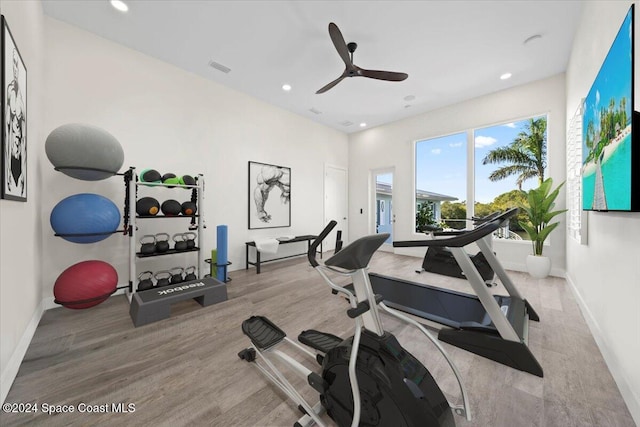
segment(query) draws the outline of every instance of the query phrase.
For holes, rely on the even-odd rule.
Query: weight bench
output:
[[[136,327],[140,326],[170,317],[170,310],[171,304],[190,299],[194,299],[203,307],[227,300],[227,293],[226,284],[221,282],[214,278],[207,277],[202,279],[180,283],[172,285],[154,288],[134,293],[132,299],[130,306],[130,315]]]

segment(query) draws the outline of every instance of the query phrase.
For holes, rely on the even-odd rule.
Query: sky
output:
[[[466,132],[421,141],[416,144],[416,185],[417,189],[429,191],[457,197],[459,201],[466,200],[467,164],[467,149]],[[483,203],[489,203],[498,195],[516,189],[516,176],[495,182],[489,181],[488,176],[502,164],[495,164],[482,165],[482,160],[490,150],[503,146],[509,145],[524,128],[527,120],[497,125],[474,130],[474,137],[475,201]],[[525,182],[523,190],[534,188],[539,184],[535,178]]]

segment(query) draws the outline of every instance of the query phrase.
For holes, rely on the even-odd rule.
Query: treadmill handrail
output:
[[[492,233],[503,226],[509,219],[518,213],[518,208],[512,208],[471,230],[464,231],[459,234],[444,238],[424,240],[394,241],[392,245],[395,247],[463,247],[471,243],[475,242]]]

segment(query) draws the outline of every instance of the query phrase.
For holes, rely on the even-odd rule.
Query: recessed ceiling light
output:
[[[127,4],[120,0],[111,0],[110,2],[113,7],[118,10],[122,12],[127,12],[128,10],[129,9]]]
[[[510,78],[513,75],[510,73],[505,73],[500,76],[501,81],[502,80],[505,80]]]
[[[411,101],[415,100],[415,96],[413,95],[408,95],[404,97],[404,100],[407,101]]]
[[[360,127],[365,127],[368,125],[364,122],[362,122],[361,124],[360,122]]]
[[[290,91],[292,89],[291,85],[288,84],[284,84],[282,87],[283,90],[286,91]]]

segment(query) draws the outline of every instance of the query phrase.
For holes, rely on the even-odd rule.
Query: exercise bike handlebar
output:
[[[496,230],[505,225],[507,221],[518,213],[518,208],[512,208],[471,230],[459,232],[448,238],[422,240],[400,241],[393,241],[393,247],[427,247],[431,246],[438,247],[463,247],[469,244],[477,241],[492,233]]]
[[[313,242],[310,246],[308,252],[307,256],[310,263],[315,269],[319,264],[316,259],[316,252],[318,247],[322,242],[335,227],[337,223],[334,219],[328,223],[328,224],[317,238]]]

